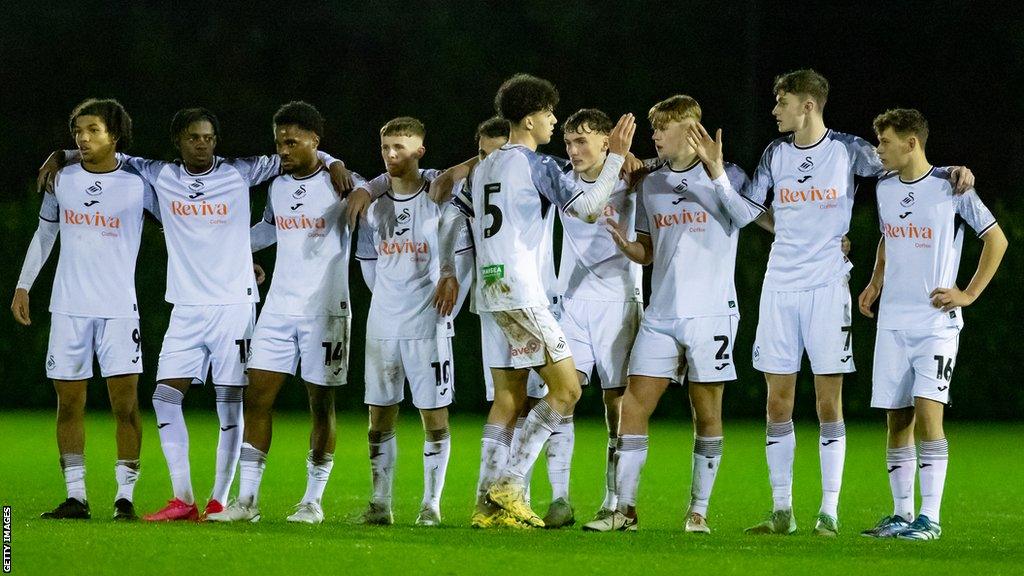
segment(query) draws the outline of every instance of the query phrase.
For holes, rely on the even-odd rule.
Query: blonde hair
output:
[[[649,109],[648,118],[652,126],[656,129],[665,126],[668,122],[681,121],[690,118],[700,121],[702,114],[701,108],[695,99],[687,95],[675,95],[657,103]]]
[[[411,117],[398,117],[388,121],[381,129],[380,132],[381,137],[390,136],[414,136],[423,139],[425,136],[425,128],[422,122],[415,118]]]

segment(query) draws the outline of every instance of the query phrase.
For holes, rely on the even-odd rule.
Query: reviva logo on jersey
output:
[[[185,217],[196,216],[228,216],[228,205],[225,203],[211,203],[206,201],[202,201],[198,203],[187,203],[175,200],[171,204],[172,214]]]
[[[781,203],[817,202],[834,200],[838,199],[838,191],[834,188],[829,188],[824,190],[813,187],[807,190],[794,190],[784,187],[779,189],[778,200]]]
[[[80,213],[70,209],[64,209],[64,222],[67,224],[92,226],[96,227],[113,229],[120,228],[121,224],[120,218],[116,216],[109,217],[99,212],[89,213]]]
[[[888,238],[899,239],[922,239],[929,240],[933,238],[933,228],[926,226],[919,227],[912,223],[908,223],[905,225],[893,225],[885,222],[884,227],[885,236]]]
[[[275,220],[278,228],[282,230],[304,230],[311,229],[322,230],[326,228],[326,221],[324,217],[310,218],[305,215],[299,216],[276,216]]]
[[[382,241],[377,249],[382,255],[405,254],[427,254],[429,250],[428,242],[415,242],[407,240],[403,242],[392,241],[394,242]]]
[[[655,214],[654,219],[655,227],[660,229],[677,225],[704,224],[708,222],[708,213],[705,211],[692,212],[684,209],[681,212],[669,214]]]

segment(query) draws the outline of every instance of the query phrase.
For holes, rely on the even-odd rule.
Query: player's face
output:
[[[780,92],[776,94],[776,106],[772,109],[772,114],[777,123],[778,130],[783,133],[788,132],[793,132],[803,125],[807,111],[804,105],[805,100],[795,94]]]
[[[900,137],[891,127],[887,127],[882,133],[877,135],[879,143],[876,149],[884,169],[889,170],[900,170],[907,164],[910,158],[911,147],[908,141]]]
[[[296,173],[303,174],[312,170],[318,160],[317,153],[319,138],[315,133],[293,124],[287,124],[274,127],[276,150],[281,159],[281,168],[286,173]]]
[[[564,137],[566,148],[566,152],[576,172],[581,173],[587,172],[603,161],[608,147],[608,135],[590,130],[588,125],[582,125],[577,131],[566,133]]]
[[[508,142],[508,138],[503,136],[493,137],[481,136],[478,141],[478,155],[481,160],[489,154],[504,145]]]
[[[217,141],[217,136],[211,123],[207,120],[199,120],[189,124],[179,135],[177,144],[184,163],[189,166],[207,166],[211,164]]]
[[[77,147],[80,152],[83,162],[97,163],[114,155],[116,148],[116,140],[109,133],[105,123],[101,117],[93,115],[81,115],[76,118],[73,135]]]
[[[415,136],[381,136],[381,155],[385,163],[387,171],[391,176],[402,176],[412,170],[418,169],[418,162],[425,152],[422,138]]]
[[[659,159],[671,159],[683,157],[693,153],[693,149],[689,144],[686,137],[687,132],[691,126],[695,126],[697,121],[692,118],[686,118],[681,121],[668,121],[653,127],[653,139]]]
[[[526,124],[530,131],[535,141],[539,145],[550,143],[557,120],[552,110],[545,110],[531,114],[526,117]]]

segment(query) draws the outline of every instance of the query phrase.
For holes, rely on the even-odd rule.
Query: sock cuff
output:
[[[518,416],[515,423],[515,428],[517,428],[521,429],[523,426],[525,422],[526,418],[525,416]]]
[[[892,448],[887,448],[886,455],[887,462],[903,462],[916,460],[916,454],[915,447],[912,445]]]
[[[618,445],[618,441],[619,439],[617,435],[615,436],[610,436],[608,439],[608,443],[607,445],[609,449],[616,449]]]
[[[794,427],[792,419],[784,422],[767,422],[767,436],[774,437],[779,437],[788,435],[794,433]]]
[[[563,416],[556,411],[543,399],[541,399],[531,412],[537,415],[543,425],[550,430],[553,430],[561,424]]]
[[[572,427],[574,420],[574,415],[570,414],[562,417],[560,421],[560,426],[567,426]]]
[[[396,432],[393,430],[389,430],[385,431],[368,431],[368,439],[371,444],[382,444],[396,438]]]
[[[214,386],[215,392],[215,400],[219,403],[241,403],[243,400],[244,387],[236,386]]]
[[[621,435],[619,439],[617,451],[621,452],[632,451],[642,451],[648,449],[649,441],[648,435]]]
[[[723,451],[724,437],[704,437],[696,436],[694,442],[694,453],[706,457],[712,457],[721,456]]]
[[[163,384],[157,384],[152,399],[154,402],[159,401],[171,404],[181,405],[184,397],[184,393],[170,386]]]
[[[942,439],[930,441],[921,441],[918,445],[918,453],[921,460],[943,460],[948,458],[948,444],[947,439],[943,438]]]
[[[483,439],[493,441],[505,446],[511,446],[512,442],[513,429],[508,428],[495,424],[485,424],[483,430]]]
[[[123,459],[117,459],[115,466],[124,466],[133,470],[139,470],[140,466],[140,460],[138,459],[131,460]]]
[[[319,459],[314,459],[314,454],[312,450],[307,451],[307,463],[308,463],[314,466],[320,466],[329,464],[333,466],[334,457],[334,453],[325,453],[321,455]]]
[[[62,469],[72,467],[84,467],[84,454],[75,454],[69,453],[67,454],[62,454],[60,458],[60,462]]]
[[[841,420],[836,422],[827,422],[820,423],[820,437],[826,439],[838,439],[843,437],[846,435],[845,422]]]
[[[451,436],[450,429],[448,428],[426,431],[425,436],[426,434],[425,442],[441,442],[446,440],[450,440]],[[431,435],[435,437],[432,440],[430,437]]]
[[[240,462],[264,463],[266,459],[266,453],[260,450],[255,448],[249,443],[243,443],[240,449],[240,453],[239,458]]]

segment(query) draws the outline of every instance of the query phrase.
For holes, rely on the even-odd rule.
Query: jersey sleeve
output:
[[[473,214],[471,190],[472,171],[468,177],[455,183],[453,188],[454,192],[452,199],[452,203],[468,218],[472,218]]]
[[[955,213],[961,218],[981,237],[997,223],[994,216],[981,200],[974,188],[970,188],[965,193],[953,196]]]
[[[39,214],[39,219],[52,223],[59,223],[59,204],[55,194],[51,193],[44,193]]]
[[[280,158],[277,154],[260,156],[246,157],[224,160],[226,163],[236,168],[251,188],[269,179],[281,174]]]
[[[763,152],[757,167],[751,180],[746,195],[747,198],[758,204],[766,211],[769,207],[774,191],[774,178],[772,172],[772,161],[776,150],[782,143],[783,139],[777,139],[770,144]]]
[[[532,182],[540,194],[545,198],[563,209],[584,193],[584,191],[573,176],[571,168],[567,169],[560,164],[556,158],[542,154],[532,154],[528,159]]]
[[[118,158],[141,176],[145,181],[151,185],[155,183],[158,177],[160,172],[167,163],[159,160],[151,160],[120,153],[118,153]]]
[[[734,164],[726,163],[724,173],[713,181],[717,193],[721,202],[734,226],[741,228],[753,221],[766,211],[762,205],[748,198],[744,194],[748,192],[750,187],[750,182],[743,170]]]
[[[837,134],[836,138],[846,146],[851,159],[851,163],[854,175],[864,177],[876,177],[881,176],[884,172],[881,161],[877,154],[876,148],[864,139],[856,136],[845,134]]]
[[[162,223],[162,218],[158,199],[156,195],[154,187],[146,182],[143,194],[143,207],[145,211],[150,213],[158,222]]]
[[[356,247],[356,251],[355,256],[357,260],[376,260],[378,256],[374,239],[374,231],[371,227],[366,219],[360,219],[357,232]]]

